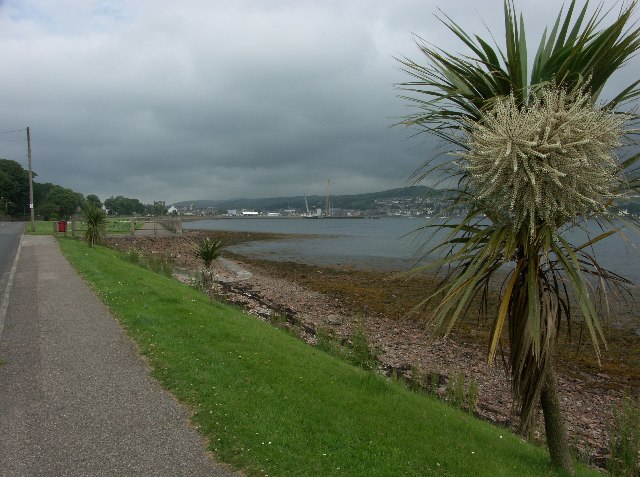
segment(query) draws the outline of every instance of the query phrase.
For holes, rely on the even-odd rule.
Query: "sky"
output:
[[[410,176],[433,152],[436,142],[423,136],[416,138],[410,128],[390,127],[411,110],[394,85],[407,79],[394,56],[422,60],[414,34],[450,52],[466,52],[435,16],[440,8],[468,32],[488,37],[487,28],[503,44],[503,0],[126,0],[0,0],[0,158],[15,160],[27,168],[25,127],[30,126],[33,168],[39,182],[49,182],[104,199],[121,194],[148,203],[162,199],[168,204],[178,201],[324,194],[329,179],[332,194],[364,193],[411,185]],[[517,10],[523,12],[531,51],[536,47],[546,25],[554,22],[560,3],[555,0],[515,1]],[[635,80],[640,70],[637,57],[612,80],[612,89]],[[605,1],[605,7],[617,4]]]

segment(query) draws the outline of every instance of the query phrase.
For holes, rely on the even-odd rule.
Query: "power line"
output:
[[[25,131],[28,129],[26,128],[23,129],[13,130],[8,131],[0,132],[0,134],[6,134],[20,132]]]

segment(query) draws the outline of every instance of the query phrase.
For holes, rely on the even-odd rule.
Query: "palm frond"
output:
[[[552,249],[563,271],[566,275],[566,280],[571,287],[585,323],[588,329],[598,362],[600,362],[601,353],[600,348],[601,342],[606,348],[606,342],[599,318],[588,292],[588,286],[581,274],[581,267],[576,254],[568,242],[562,236],[557,236],[560,246],[555,243],[552,245]]]
[[[600,4],[589,14],[588,3],[577,9],[575,0],[560,10],[550,30],[545,29],[534,55],[532,69],[528,70],[528,49],[523,15],[518,15],[512,0],[504,0],[504,50],[477,35],[471,35],[444,13],[437,17],[468,50],[466,54],[453,54],[438,48],[416,36],[416,43],[427,64],[422,64],[405,57],[398,60],[410,80],[396,85],[405,101],[411,102],[412,112],[397,122],[442,140],[447,144],[446,152],[457,153],[457,160],[443,161],[440,153],[417,170],[411,179],[456,182],[459,194],[452,202],[454,206],[464,206],[468,212],[457,222],[427,224],[425,228],[448,232],[436,245],[422,248],[423,258],[436,258],[414,270],[448,271],[439,288],[420,303],[416,309],[430,308],[429,319],[438,331],[446,334],[465,314],[478,294],[486,298],[490,279],[506,269],[506,275],[493,319],[488,348],[488,361],[493,362],[506,325],[509,339],[509,363],[514,395],[518,400],[522,427],[531,423],[551,366],[554,345],[561,320],[567,321],[570,333],[573,316],[580,316],[588,331],[598,360],[606,343],[603,328],[591,293],[596,289],[630,284],[628,280],[599,265],[592,249],[593,245],[619,232],[613,199],[624,191],[640,190],[640,176],[629,174],[629,170],[640,162],[640,153],[634,151],[627,160],[611,162],[611,180],[607,179],[597,208],[571,209],[572,203],[558,210],[572,210],[552,224],[537,208],[518,228],[511,225],[521,219],[515,213],[510,216],[503,209],[510,203],[487,200],[488,193],[505,194],[514,209],[515,185],[507,181],[496,185],[495,168],[472,174],[482,166],[479,161],[468,167],[474,145],[472,141],[477,125],[485,126],[494,107],[511,98],[517,111],[527,114],[542,104],[550,87],[572,94],[584,94],[586,109],[592,110],[606,83],[640,48],[640,30],[632,20],[638,0],[624,4],[615,18],[604,27],[604,21],[612,10],[605,11]],[[590,215],[602,213],[602,232],[577,247],[565,239],[566,225]],[[640,79],[625,87],[602,107],[604,112],[621,115],[620,106],[640,97]],[[620,180],[620,191],[609,191],[608,183]],[[478,176],[487,178],[487,188],[477,188]],[[631,114],[619,123],[637,121],[639,115]],[[487,154],[487,164],[493,163],[500,154]],[[544,200],[555,201],[554,194],[546,194]],[[502,171],[505,178],[511,172],[505,167]],[[602,154],[608,161],[613,156]]]
[[[493,362],[502,331],[505,324],[512,294],[523,264],[523,262],[518,262],[515,270],[511,274],[508,284],[501,301],[497,317],[494,321],[490,337],[490,343],[488,355],[488,361],[490,365]]]
[[[204,266],[208,269],[213,261],[220,257],[224,243],[220,240],[213,240],[208,237],[204,237],[206,238],[196,241],[195,246],[196,244],[195,256],[203,261]]]
[[[84,239],[91,248],[95,243],[100,243],[104,237],[107,219],[105,212],[101,209],[90,203],[86,203],[82,208],[83,217],[86,224],[86,229],[84,233]]]

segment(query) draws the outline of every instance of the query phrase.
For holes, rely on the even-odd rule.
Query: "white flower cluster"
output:
[[[460,154],[462,165],[467,171],[470,190],[479,201],[505,220],[511,221],[516,232],[527,225],[531,240],[535,237],[537,230],[543,223],[555,228],[578,217],[603,212],[608,201],[615,196],[614,190],[619,183],[620,166],[613,151],[620,146],[626,116],[593,107],[590,96],[583,92],[571,94],[560,88],[547,88],[540,91],[536,99],[527,107],[518,107],[513,97],[499,101],[487,112],[481,121],[467,123],[469,151]]]

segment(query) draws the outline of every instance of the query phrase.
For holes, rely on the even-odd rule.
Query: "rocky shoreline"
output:
[[[419,376],[439,376],[436,393],[445,399],[448,380],[463,373],[467,382],[477,382],[476,416],[500,425],[515,428],[518,419],[514,417],[509,384],[504,367],[499,360],[492,366],[487,365],[485,340],[469,326],[448,338],[433,338],[420,321],[393,316],[400,300],[392,291],[381,300],[367,299],[368,289],[378,287],[383,279],[377,275],[371,278],[372,285],[366,288],[367,273],[345,273],[329,268],[287,264],[262,263],[235,257],[219,259],[214,266],[214,273],[219,284],[215,292],[228,302],[240,305],[248,312],[266,321],[285,318],[289,326],[298,329],[302,339],[313,345],[320,328],[345,343],[352,335],[354,326],[364,326],[371,348],[377,350],[381,373],[406,377],[409,381],[417,370]],[[612,422],[614,406],[620,402],[625,384],[637,388],[637,376],[628,377],[624,372],[622,378],[593,367],[593,362],[579,368],[571,363],[559,370],[559,386],[563,409],[572,442],[583,458],[591,464],[602,466],[607,456],[608,428]],[[220,238],[228,245],[253,240],[267,240],[281,237],[273,234],[218,232],[212,233],[190,232],[181,236],[165,237],[122,237],[108,239],[108,246],[124,251],[132,249],[172,262],[179,280],[189,281],[201,264],[193,256],[194,240],[206,234]],[[544,428],[540,419],[533,437],[543,438]],[[418,289],[429,285],[434,279],[423,278]],[[381,306],[367,307],[366,302],[375,303],[379,301]],[[390,289],[402,289],[396,282]],[[638,354],[638,347],[626,351]],[[333,288],[322,287],[330,283]]]

